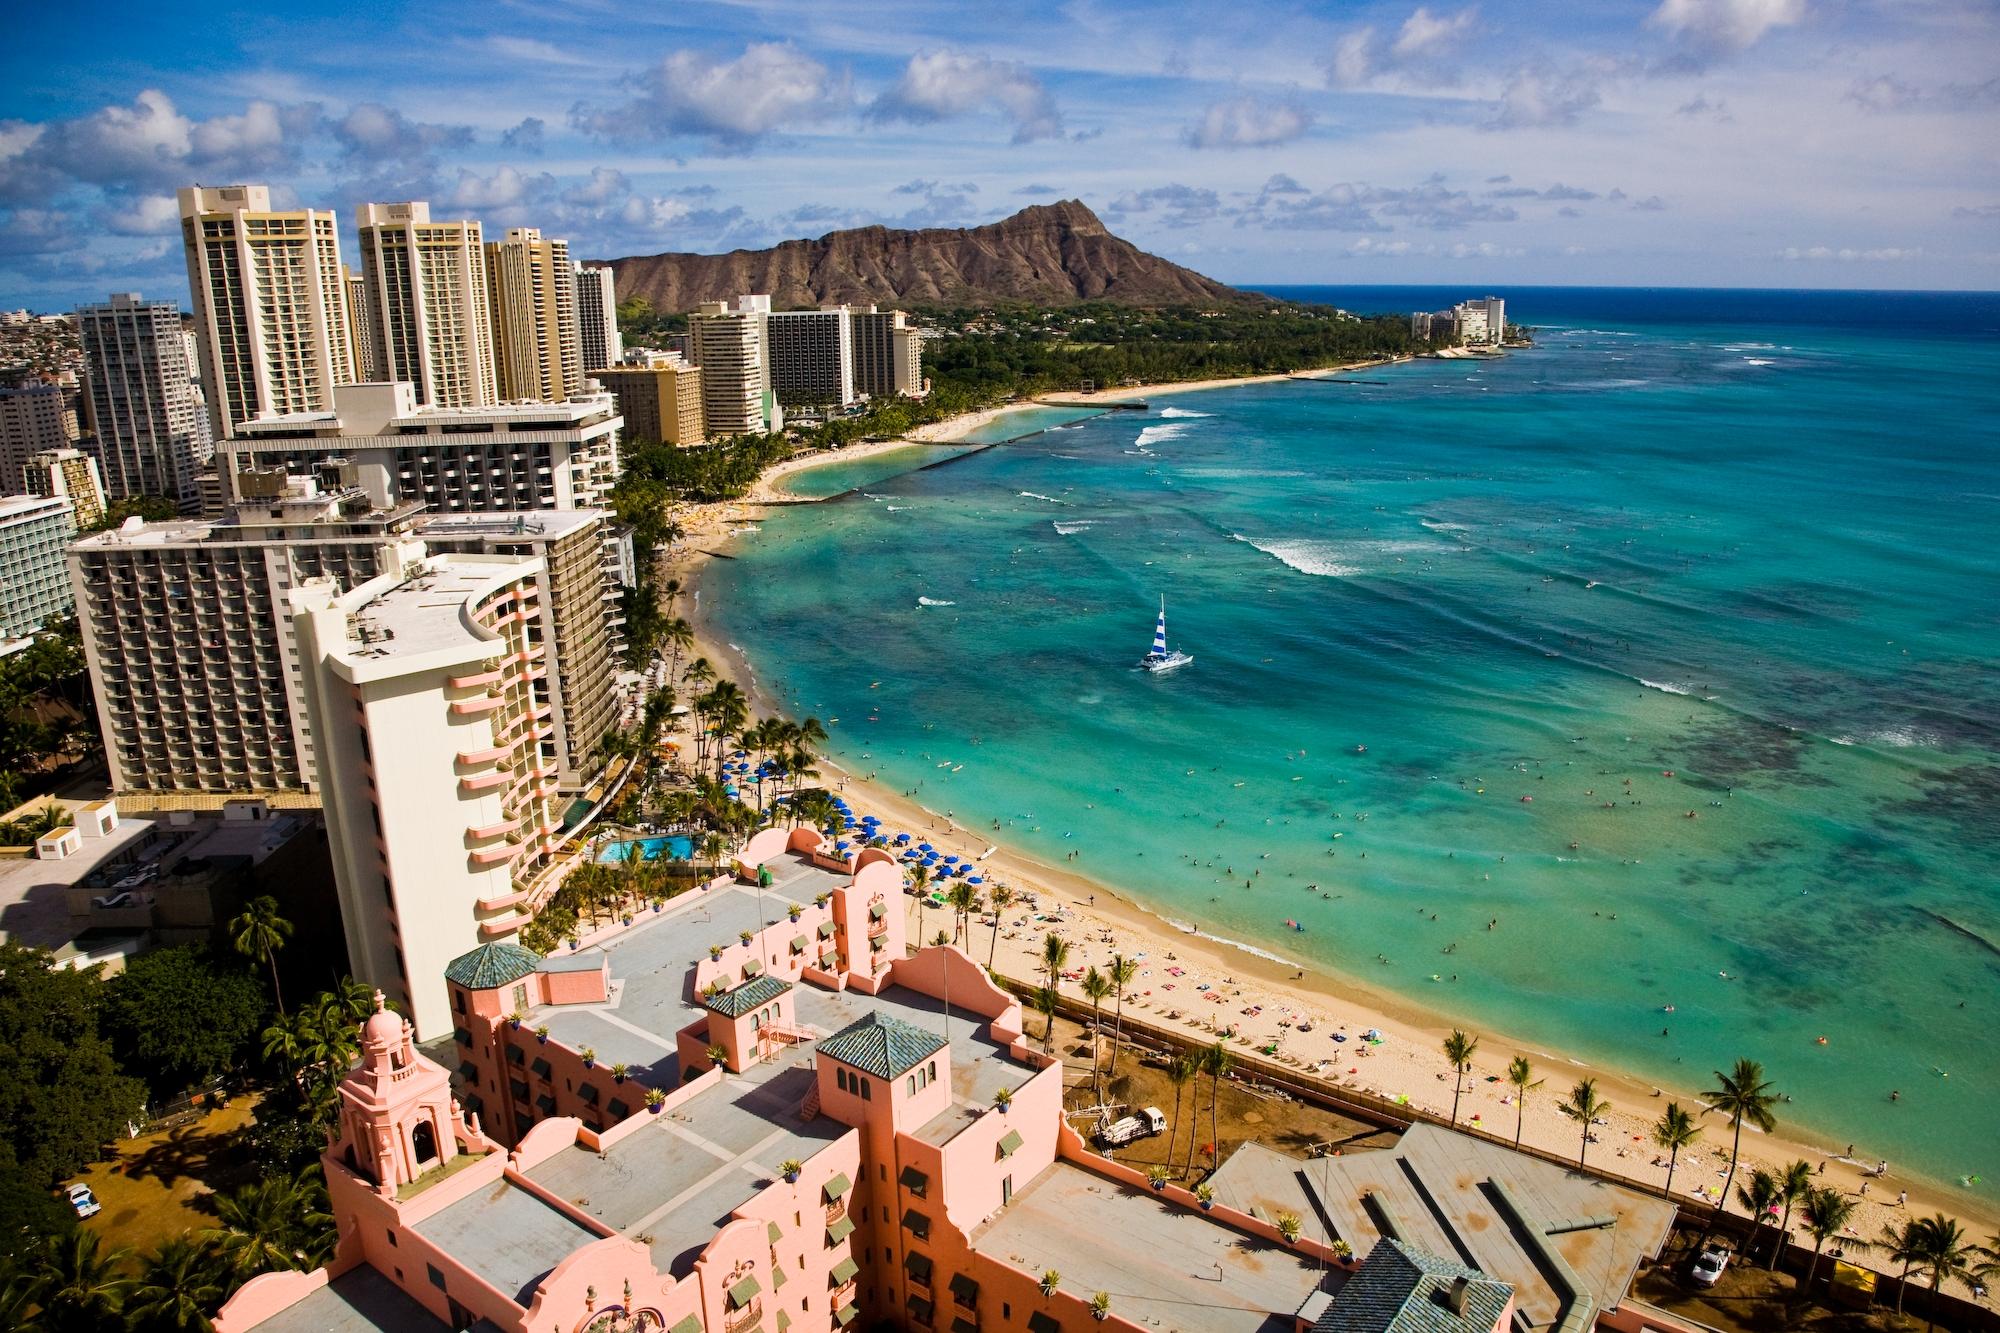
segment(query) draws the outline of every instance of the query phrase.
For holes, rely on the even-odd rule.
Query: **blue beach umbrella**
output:
[[[930,853],[934,851],[932,845],[927,843],[921,843],[917,845],[919,850],[926,853]]]
[[[984,884],[984,876],[970,876],[967,882],[975,885]]]

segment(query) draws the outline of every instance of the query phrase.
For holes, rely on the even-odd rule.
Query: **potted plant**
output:
[[[1301,1234],[1302,1222],[1298,1214],[1288,1211],[1280,1211],[1276,1219],[1278,1231],[1287,1243],[1295,1243]]]
[[[816,906],[823,907],[830,901],[831,893],[827,891],[821,891],[815,894],[815,902]]]
[[[579,1054],[586,1069],[594,1068],[595,1053],[594,1048],[587,1046],[581,1048]]]
[[[1334,1252],[1337,1258],[1344,1262],[1352,1261],[1353,1252],[1352,1247],[1347,1241],[1336,1238],[1331,1243],[1329,1248]]]
[[[788,1183],[796,1183],[802,1172],[802,1162],[797,1159],[787,1159],[780,1164],[780,1173]]]
[[[1201,1208],[1205,1211],[1213,1209],[1214,1189],[1210,1183],[1203,1181],[1196,1186],[1194,1192]]]
[[[580,944],[580,937],[572,936],[567,940],[569,948],[573,951],[579,948]]]
[[[751,943],[754,937],[754,933],[747,929],[739,932],[739,939],[741,943],[747,946]]]
[[[622,915],[622,924],[628,927],[632,925],[634,918],[630,912],[627,912]]]
[[[549,1034],[550,1030],[547,1025],[539,1025],[534,1030],[535,1035],[539,1043],[546,1044],[549,1038]]]
[[[1163,1192],[1168,1182],[1169,1173],[1165,1165],[1155,1164],[1148,1168],[1147,1173],[1148,1181],[1154,1190]]]
[[[788,916],[791,922],[796,923],[801,919],[802,909],[800,905],[794,903],[789,906],[788,912]]]
[[[612,1066],[611,1070],[615,1083],[622,1084],[628,1076],[630,1066],[626,1063],[617,1063]]]
[[[1045,1297],[1051,1295],[1059,1287],[1061,1276],[1058,1270],[1051,1269],[1044,1272],[1040,1280],[1040,1288]]]
[[[1110,1293],[1103,1291],[1098,1291],[1091,1299],[1090,1306],[1092,1317],[1099,1321],[1107,1320],[1110,1310],[1111,1300]]]
[[[1010,1106],[1014,1096],[1014,1091],[1009,1087],[1003,1087],[994,1094],[994,1101],[1001,1113],[1005,1114]]]
[[[707,1048],[706,1053],[712,1064],[717,1067],[723,1067],[726,1063],[728,1056],[726,1048],[719,1044],[712,1044]]]
[[[719,961],[723,951],[723,946],[717,945],[709,945],[709,952],[711,961]]]
[[[659,1114],[666,1099],[664,1092],[658,1089],[648,1089],[645,1096],[645,1103],[649,1113]]]
[[[519,1030],[525,1019],[525,1013],[518,1009],[511,1012],[507,1017],[512,1030]]]

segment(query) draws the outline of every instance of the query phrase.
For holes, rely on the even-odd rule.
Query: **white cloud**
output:
[[[1063,135],[1063,119],[1050,93],[1024,64],[951,50],[915,54],[909,61],[897,83],[874,101],[870,114],[876,119],[926,123],[959,116],[988,107],[996,109],[1014,126],[1013,143],[1020,144]]]
[[[689,135],[707,138],[718,147],[741,149],[775,130],[814,122],[845,101],[845,91],[828,68],[789,43],[751,43],[737,59],[717,62],[691,50],[676,51],[629,81],[635,96],[625,104],[597,111],[578,107],[572,119],[583,131],[603,138],[634,139]]]
[[[1450,16],[1432,14],[1427,7],[1419,6],[1407,18],[1390,49],[1391,55],[1399,60],[1407,60],[1432,54],[1449,45],[1471,28],[1476,16],[1476,9],[1468,8]]]
[[[549,176],[527,177],[511,166],[502,166],[489,176],[481,176],[463,169],[458,172],[456,182],[450,189],[448,200],[452,207],[466,209],[504,209],[518,205],[545,191],[553,182]]]
[[[1887,247],[1875,248],[1831,247],[1819,245],[1808,247],[1788,247],[1778,252],[1776,257],[1786,261],[1887,262],[1914,260],[1922,257],[1925,251],[1920,247]]]
[[[110,231],[121,235],[138,236],[179,235],[180,221],[177,202],[174,196],[149,194],[130,199],[121,208],[108,208],[99,214],[97,223]]]
[[[1373,73],[1372,50],[1375,30],[1371,27],[1363,27],[1344,34],[1338,41],[1328,63],[1329,80],[1335,87],[1354,88],[1366,83]]]
[[[1695,48],[1712,53],[1736,53],[1747,49],[1775,28],[1795,25],[1806,17],[1806,0],[1663,0],[1646,21],[1648,25],[1666,31]]]
[[[1567,74],[1545,69],[1525,69],[1516,73],[1509,82],[1487,127],[1493,129],[1515,129],[1570,125],[1581,115],[1598,104],[1600,96],[1594,81],[1580,74]]]
[[[1211,103],[1197,121],[1185,129],[1183,141],[1194,148],[1235,148],[1266,147],[1289,143],[1303,136],[1313,123],[1313,113],[1293,103],[1268,101],[1248,95]]]

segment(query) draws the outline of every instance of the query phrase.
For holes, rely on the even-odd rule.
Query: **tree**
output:
[[[1903,1312],[1903,1299],[1911,1270],[1924,1258],[1924,1241],[1915,1219],[1907,1219],[1899,1225],[1886,1223],[1875,1244],[1892,1263],[1900,1264],[1902,1269],[1897,1289],[1896,1312],[1899,1319]]]
[[[139,1117],[144,1098],[143,1083],[119,1073],[109,1043],[98,1029],[104,989],[96,968],[80,971],[56,968],[49,953],[11,943],[0,944],[0,1179],[16,1170],[43,1186],[71,1174],[97,1157],[102,1145],[121,1134],[129,1120]]]
[[[960,879],[953,882],[947,894],[947,900],[954,914],[954,929],[953,942],[957,943],[962,936],[966,944],[970,946],[970,917],[978,911],[981,901],[980,889]]]
[[[1471,1067],[1472,1058],[1478,1047],[1478,1037],[1466,1034],[1463,1030],[1453,1029],[1443,1041],[1442,1048],[1450,1064],[1453,1074],[1453,1100],[1450,1125],[1455,1128],[1464,1075]]]
[[[125,1310],[135,1333],[210,1333],[212,1326],[208,1314],[222,1303],[226,1296],[221,1258],[211,1238],[190,1233],[170,1238],[146,1261],[144,1271],[126,1299]]]
[[[1809,1291],[1815,1276],[1821,1253],[1826,1243],[1847,1228],[1858,1207],[1858,1200],[1833,1187],[1810,1188],[1803,1201],[1802,1212],[1808,1232],[1815,1238],[1815,1247],[1804,1287]],[[1872,1243],[1849,1237],[1844,1244],[1859,1249],[1872,1249]]]
[[[1050,1052],[1052,1045],[1053,1023],[1059,1003],[1058,992],[1052,987],[1045,986],[1037,988],[1034,998],[1035,1006],[1045,1019],[1045,1027],[1043,1039],[1043,1051],[1045,1055]]]
[[[1579,1168],[1584,1165],[1592,1122],[1610,1111],[1610,1103],[1601,1099],[1596,1091],[1594,1078],[1585,1078],[1574,1086],[1567,1102],[1559,1104],[1559,1111],[1580,1125]]]
[[[123,1249],[101,1250],[98,1233],[80,1228],[67,1235],[49,1240],[31,1282],[31,1299],[41,1308],[34,1326],[45,1333],[95,1333],[121,1325],[120,1316],[131,1281],[120,1272],[131,1251]]]
[[[124,1068],[143,1075],[156,1098],[167,1099],[233,1066],[257,1031],[265,1000],[257,980],[238,971],[219,971],[204,950],[179,947],[152,950],[134,957],[123,972],[106,983],[103,1023]]]
[[[1761,1064],[1753,1060],[1739,1058],[1730,1074],[1715,1070],[1717,1087],[1705,1095],[1705,1109],[1729,1115],[1733,1131],[1731,1160],[1720,1197],[1719,1209],[1725,1209],[1740,1156],[1741,1133],[1745,1120],[1767,1133],[1775,1128],[1776,1118],[1773,1109],[1779,1098],[1778,1092],[1765,1078]],[[1705,1245],[1713,1230],[1712,1216],[1697,1245]]]
[[[1702,1131],[1691,1114],[1674,1102],[1669,1102],[1659,1120],[1653,1128],[1652,1135],[1655,1145],[1670,1152],[1669,1165],[1662,1197],[1671,1198],[1671,1185],[1679,1151],[1692,1145],[1700,1138]]]
[[[272,1176],[240,1187],[232,1193],[215,1197],[219,1226],[210,1233],[239,1283],[267,1271],[308,1271],[319,1266],[330,1253],[336,1239],[330,1215],[326,1212],[324,1188],[315,1166],[296,1182]]]
[[[1958,1222],[1941,1212],[1914,1223],[1918,1255],[1917,1266],[1929,1276],[1933,1299],[1927,1314],[1927,1330],[1935,1329],[1936,1298],[1945,1280],[1967,1281],[1972,1277],[1979,1248],[1972,1245]]]
[[[270,971],[274,1000],[279,1013],[285,1013],[275,962],[275,952],[283,947],[293,930],[292,924],[281,916],[275,899],[266,894],[252,899],[246,906],[246,910],[230,922],[229,931],[233,946],[247,957],[263,957]]]
[[[1211,1146],[1217,1167],[1220,1163],[1219,1121],[1218,1114],[1219,1084],[1228,1075],[1234,1066],[1234,1054],[1219,1040],[1202,1050],[1200,1057],[1203,1071],[1210,1079]]]
[[[1013,900],[1013,891],[1005,884],[996,884],[990,891],[989,896],[994,915],[991,937],[989,943],[989,969],[993,968],[997,947],[997,937],[1005,910]]]
[[[1109,1074],[1114,1077],[1120,1047],[1122,1043],[1122,1009],[1126,991],[1130,988],[1139,971],[1136,959],[1129,959],[1121,954],[1115,954],[1111,961],[1108,976],[1116,991],[1116,1012],[1114,1030],[1114,1037],[1109,1066]]]
[[[1186,1085],[1198,1076],[1198,1067],[1196,1061],[1183,1052],[1176,1050],[1169,1059],[1164,1073],[1175,1094],[1174,1119],[1170,1126],[1170,1142],[1166,1160],[1170,1167],[1174,1160],[1175,1144],[1178,1138],[1183,1096]]]
[[[1069,945],[1057,933],[1051,932],[1045,937],[1042,962],[1048,985],[1052,990],[1059,988],[1062,969],[1066,966],[1069,955]]]
[[[1813,1186],[1813,1172],[1810,1164],[1802,1160],[1794,1160],[1778,1176],[1778,1197],[1783,1209],[1783,1215],[1779,1225],[1779,1239],[1774,1243],[1768,1268],[1775,1272],[1782,1248],[1789,1236],[1791,1214],[1794,1204],[1806,1196]]]
[[[1526,1057],[1517,1055],[1511,1061],[1505,1077],[1514,1090],[1514,1096],[1517,1108],[1517,1129],[1514,1147],[1518,1149],[1521,1141],[1526,1097],[1528,1093],[1542,1086],[1545,1080],[1534,1078],[1532,1066]]]
[[[1099,1070],[1099,1058],[1101,1019],[1101,1003],[1112,991],[1111,981],[1093,965],[1088,969],[1082,984],[1083,994],[1092,1004],[1092,1021],[1090,1037],[1094,1101],[1100,1106],[1104,1100]]]
[[[1747,1183],[1737,1186],[1737,1197],[1753,1220],[1752,1244],[1746,1247],[1746,1255],[1767,1225],[1775,1225],[1773,1218],[1777,1212],[1782,1190],[1781,1177],[1762,1167],[1753,1168]]]
[[[916,862],[910,866],[909,877],[917,899],[919,911],[919,929],[917,937],[920,946],[923,940],[928,902],[928,889],[929,869],[923,862]]]

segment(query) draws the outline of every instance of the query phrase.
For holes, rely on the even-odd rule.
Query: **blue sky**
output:
[[[282,198],[351,212],[363,200],[429,199],[434,214],[544,227],[587,257],[751,246],[858,224],[966,226],[1035,202],[1077,196],[1137,243],[1231,282],[1424,282],[2000,289],[2000,4],[1987,0],[1637,0],[1626,3],[1111,3],[1107,0],[989,0],[974,4],[725,1],[632,5],[596,0],[358,6],[299,0],[284,6],[32,5],[13,13],[0,76],[0,304],[60,308],[118,288],[186,297],[171,191],[182,183],[268,182]]]

